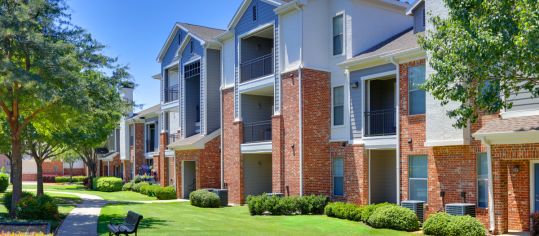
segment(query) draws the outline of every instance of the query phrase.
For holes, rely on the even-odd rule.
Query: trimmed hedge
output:
[[[325,207],[325,211],[324,213],[329,217],[333,217],[355,221],[361,221],[361,215],[364,208],[353,204],[341,202],[332,202],[334,203],[330,203]]]
[[[368,224],[375,228],[385,228],[397,230],[410,232],[419,230],[420,225],[417,217],[413,211],[409,209],[400,206],[392,205],[387,205],[376,208],[368,219]]]
[[[122,191],[131,191],[134,184],[131,180],[130,182],[125,183],[122,187]]]
[[[12,192],[6,192],[3,197],[3,204],[8,211],[11,207],[12,196]],[[33,196],[34,196],[34,194],[30,192],[23,191],[21,197],[21,199],[26,197]]]
[[[71,179],[70,176],[56,176],[55,178],[55,182],[58,183],[78,182],[84,182],[84,180],[88,177],[84,176],[73,176]]]
[[[361,221],[367,223],[370,217],[374,212],[376,210],[379,208],[387,206],[392,206],[395,204],[387,203],[381,203],[377,204],[373,204],[364,206],[361,213]]]
[[[486,231],[484,227],[477,219],[470,216],[453,216],[446,213],[437,213],[432,215],[424,222],[423,226],[423,230],[425,234],[438,236],[456,236],[460,235],[475,236],[482,236],[486,235]]]
[[[140,188],[140,193],[151,197],[155,197],[156,196],[156,192],[162,188],[161,186],[157,185],[145,185]]]
[[[32,196],[27,196],[23,198],[18,202],[17,206],[17,216],[22,219],[33,220],[55,220],[59,219],[58,207],[53,198],[45,194],[41,196],[36,197]]]
[[[220,199],[218,195],[214,193],[210,192],[206,190],[197,190],[190,193],[189,197],[191,204],[191,205],[206,208],[219,208],[220,206]]]
[[[9,185],[9,175],[4,173],[0,173],[0,193],[4,193],[7,189]]]
[[[96,190],[104,192],[112,192],[121,191],[123,186],[123,181],[121,178],[113,177],[99,177],[95,179],[95,183]]]
[[[152,182],[154,179],[154,177],[149,175],[136,175],[134,179],[133,178],[134,183],[147,182]]]
[[[155,195],[156,196],[158,200],[165,200],[176,199],[176,190],[173,186],[169,186],[167,187],[160,187],[160,188],[156,190]]]
[[[285,197],[271,196],[265,194],[257,196],[248,196],[247,201],[248,207],[251,215],[261,215],[269,212],[272,215],[282,215],[305,214],[324,214],[324,209],[329,201],[328,197],[315,195],[300,197],[295,196],[293,197]]]
[[[148,185],[150,185],[150,183],[146,182],[141,182],[133,184],[132,188],[130,189],[135,192],[140,192],[142,187]]]

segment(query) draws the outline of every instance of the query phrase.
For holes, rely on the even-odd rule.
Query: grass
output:
[[[99,219],[98,231],[100,235],[108,235],[107,226],[111,218],[124,218],[128,210],[142,214],[144,218],[139,227],[139,235],[260,235],[397,235],[411,235],[410,233],[383,229],[374,229],[364,224],[356,222],[327,217],[322,215],[280,216],[250,216],[246,206],[209,209],[195,207],[185,202],[172,203],[134,204],[120,204],[108,205],[102,209]]]
[[[110,192],[104,192],[89,190],[85,189],[83,185],[79,184],[51,184],[48,183],[44,184],[44,191],[49,191],[68,192],[89,194],[94,195],[101,197],[106,200],[113,201],[137,201],[158,200],[154,197],[151,197],[138,193],[130,191]],[[23,189],[28,191],[36,189],[36,185],[30,184],[23,185]]]

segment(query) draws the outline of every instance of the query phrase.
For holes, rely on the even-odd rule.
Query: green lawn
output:
[[[124,218],[129,209],[145,216],[139,228],[140,235],[398,235],[410,235],[410,233],[381,229],[374,229],[361,223],[322,216],[250,216],[246,206],[211,209],[207,209],[194,207],[185,202],[180,203],[127,204],[108,205],[102,209],[99,219],[98,232],[102,235],[108,235],[106,226],[111,218]]]
[[[138,193],[130,191],[110,192],[101,192],[97,191],[87,190],[80,184],[44,184],[45,191],[71,192],[76,193],[81,193],[90,194],[102,197],[103,199],[113,201],[135,201],[158,200],[154,197],[151,197]],[[22,188],[26,191],[36,190],[36,185],[25,184]]]

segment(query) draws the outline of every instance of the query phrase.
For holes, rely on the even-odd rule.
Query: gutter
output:
[[[488,206],[489,222],[490,232],[494,232],[496,222],[495,221],[494,201],[493,184],[492,162],[491,151],[491,145],[484,136],[481,140],[486,145],[487,149],[487,153],[488,173],[488,179],[489,177],[488,185],[489,189],[488,190]]]
[[[397,61],[396,61],[394,57],[390,57],[389,59],[391,63],[395,65],[397,73],[396,74],[396,99],[397,101],[395,105],[396,113],[396,136],[397,140],[396,153],[396,163],[397,189],[397,203],[399,206],[401,201],[400,192],[401,190],[400,179],[401,168],[400,163],[400,152],[401,154],[400,145],[401,140],[400,137],[400,103],[398,97],[399,99],[400,85],[400,80],[399,65]]]
[[[299,97],[298,101],[299,109],[299,148],[300,160],[299,164],[300,174],[300,196],[303,196],[304,191],[303,182],[303,119],[303,103],[302,98],[302,71],[304,67],[303,62],[303,43],[304,26],[303,28],[304,13],[303,9],[300,9],[299,6],[295,6],[301,11],[301,18],[300,16],[301,24],[300,22],[301,27],[300,40],[301,44],[300,51],[300,60],[301,64],[298,68],[298,75]]]

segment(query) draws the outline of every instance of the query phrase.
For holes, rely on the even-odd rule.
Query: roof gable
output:
[[[234,28],[243,16],[245,12],[248,8],[250,4],[253,0],[244,0],[240,6],[235,13],[228,26],[228,30],[230,30]],[[259,1],[267,3],[271,5],[278,6],[280,6],[286,3],[292,1],[290,0],[257,0]]]

